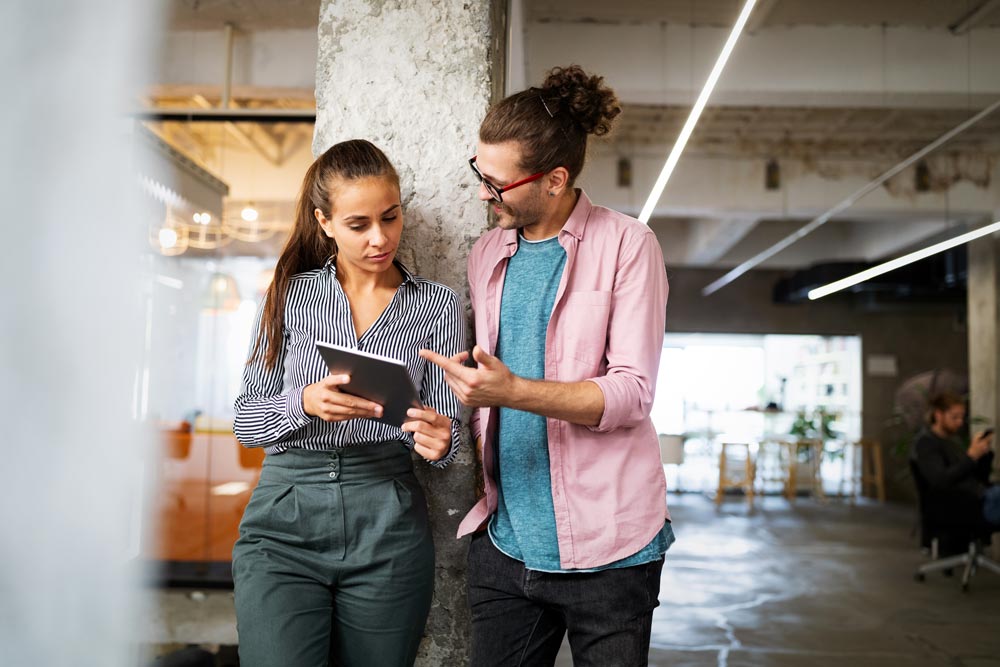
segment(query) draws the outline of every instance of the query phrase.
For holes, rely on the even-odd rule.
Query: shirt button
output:
[[[329,473],[329,477],[332,479],[336,479],[337,478],[339,473],[336,471],[334,471]]]

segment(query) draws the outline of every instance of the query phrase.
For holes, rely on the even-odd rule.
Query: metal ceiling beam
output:
[[[976,7],[969,11],[954,23],[949,26],[949,30],[956,35],[961,35],[975,27],[980,22],[998,8],[1000,8],[1000,0],[985,0]]]
[[[734,281],[745,273],[793,244],[814,231],[827,222],[834,216],[846,210],[860,199],[906,168],[942,145],[958,134],[970,127],[1000,108],[1000,99],[891,168],[790,235],[736,267],[708,285],[701,291],[704,296],[710,295]]]
[[[316,110],[302,109],[284,109],[280,108],[262,109],[174,108],[136,110],[131,115],[142,120],[169,121],[210,122],[244,122],[267,123],[305,123],[314,124],[316,119]]]
[[[271,146],[267,147],[263,145],[255,138],[231,122],[225,122],[224,127],[227,131],[248,148],[260,154],[262,157],[276,166],[280,166],[281,154],[281,146],[276,142],[272,141]],[[206,109],[211,109],[213,108],[210,102],[200,95],[195,95],[193,101],[198,105]]]

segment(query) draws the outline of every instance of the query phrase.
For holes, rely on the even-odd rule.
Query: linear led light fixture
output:
[[[729,284],[756,266],[772,257],[829,221],[832,217],[845,210],[889,179],[965,130],[1000,108],[999,99],[981,111],[939,137],[931,143],[884,172],[873,180],[802,227],[734,268],[702,289],[702,296],[708,296]]]
[[[963,244],[995,232],[1000,231],[1000,220],[985,226],[902,256],[850,276],[809,291],[807,295],[810,300],[815,300],[865,281],[943,251]]]
[[[642,223],[647,224],[660,197],[676,165],[711,94],[746,23],[757,0],[747,0],[707,80],[689,115],[638,218]]]

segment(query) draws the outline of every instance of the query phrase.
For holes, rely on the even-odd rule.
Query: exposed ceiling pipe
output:
[[[884,172],[879,176],[793,233],[739,265],[702,289],[703,296],[708,296],[729,284],[756,266],[772,257],[815,230],[871,192],[888,180],[962,132],[1000,108],[1000,100],[998,100],[915,153]]]
[[[213,108],[200,96],[195,96],[196,108],[168,108],[146,109],[134,112],[132,116],[142,120],[155,121],[208,122],[301,123],[315,123],[316,111],[311,109],[263,108],[246,109],[232,106],[232,77],[235,27],[233,23],[227,22],[224,27],[224,76],[221,101],[218,108]]]
[[[232,77],[232,70],[234,43],[234,27],[232,23],[226,22],[224,29],[225,55],[223,90],[221,104],[221,108],[226,109],[230,108]]]
[[[955,35],[959,35],[963,34],[974,27],[985,18],[1000,6],[1000,0],[986,0],[970,11],[957,21],[949,26],[949,30]]]

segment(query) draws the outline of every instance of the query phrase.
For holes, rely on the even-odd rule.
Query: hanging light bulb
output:
[[[249,222],[255,222],[259,216],[258,212],[252,205],[248,205],[242,209],[241,213],[241,217],[244,221]]]
[[[170,249],[176,246],[178,238],[177,232],[173,229],[169,228],[161,228],[158,233],[158,238],[161,248],[166,249]]]
[[[275,225],[268,221],[268,217],[273,217],[274,211],[266,205],[263,212],[257,207],[254,201],[244,201],[244,206],[240,207],[233,203],[225,209],[220,220],[220,224],[223,232],[228,238],[244,242],[255,243],[268,239],[276,233]]]

